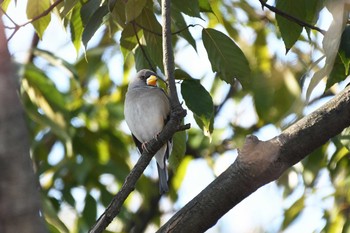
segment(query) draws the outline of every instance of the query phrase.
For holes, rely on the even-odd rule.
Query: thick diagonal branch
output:
[[[300,120],[296,123],[284,131],[278,136],[266,142],[259,141],[255,136],[248,136],[244,146],[235,162],[223,173],[170,219],[158,232],[204,232],[211,227],[226,213],[236,205],[260,187],[278,178],[287,169],[307,156],[313,151],[328,141],[328,140],[342,132],[342,130],[350,125],[350,86],[318,110]]]

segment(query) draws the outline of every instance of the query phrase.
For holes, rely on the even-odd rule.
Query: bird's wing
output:
[[[136,135],[132,134],[132,137],[138,149],[141,154],[143,153],[142,144],[135,136]]]

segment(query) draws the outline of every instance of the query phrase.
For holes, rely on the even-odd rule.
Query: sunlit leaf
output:
[[[29,19],[33,19],[40,16],[42,13],[50,7],[50,0],[28,0],[26,12]],[[49,24],[51,20],[51,15],[50,13],[45,16],[41,17],[33,22],[32,23],[39,37],[42,38],[44,32]]]
[[[70,232],[69,231],[67,227],[65,225],[59,218],[57,215],[57,212],[50,201],[50,200],[45,197],[43,197],[42,205],[43,207],[45,220],[54,226],[55,226],[55,228],[59,230],[59,232],[66,233]]]
[[[282,228],[284,229],[290,225],[301,213],[305,206],[305,196],[303,195],[290,207],[285,211],[285,216],[284,220],[282,224]]]
[[[81,1],[77,0],[71,0],[69,1],[64,1],[64,4],[63,9],[60,13],[61,17],[63,18],[67,16],[67,14],[68,14],[74,9],[78,6],[80,11],[81,4],[78,3]]]
[[[304,171],[302,175],[304,179],[305,185],[309,185],[307,186],[313,185],[316,180],[321,169],[323,169],[327,164],[326,150],[328,147],[328,143],[327,145],[319,147],[308,156],[304,159],[303,158],[302,163],[304,167]]]
[[[170,157],[169,158],[169,164],[172,169],[172,170],[176,171],[182,160],[185,154],[186,148],[186,132],[184,131],[180,131],[182,132],[177,132],[173,137],[173,149]]]
[[[245,88],[250,81],[250,69],[249,64],[244,54],[234,41],[224,34],[214,29],[202,29],[202,39],[210,61],[212,66],[212,70],[217,72],[222,79],[228,83],[233,84],[236,77]]]
[[[350,151],[350,127],[347,128],[346,127],[338,137],[341,143]]]
[[[83,30],[84,30],[82,21],[80,15],[80,8],[74,8],[72,12],[71,20],[70,21],[70,25],[71,39],[76,50],[77,56],[78,54],[81,46],[82,38]]]
[[[199,7],[201,12],[213,12],[213,11],[211,7],[210,2],[207,0],[200,0],[198,1],[199,3]]]
[[[60,68],[68,74],[70,78],[75,78],[73,79],[78,80],[78,75],[76,70],[74,66],[56,55],[53,53],[49,51],[44,50],[37,48],[33,50],[33,54],[36,56],[41,57],[47,61],[47,62],[55,67]]]
[[[126,26],[122,31],[121,37],[120,40],[120,45],[129,52],[133,50],[136,47],[137,43],[137,39],[135,34],[135,30],[138,34],[138,37],[141,38],[142,34],[140,28],[137,27],[132,25],[131,23],[130,23],[126,25]],[[124,57],[126,57],[126,52],[123,52]]]
[[[178,190],[180,187],[185,176],[187,171],[187,167],[190,162],[192,161],[192,157],[188,156],[186,156],[186,157],[182,159],[182,161],[178,167],[178,169],[177,169],[174,177],[173,180],[172,184],[175,190]]]
[[[0,5],[1,9],[5,12],[6,12],[8,7],[12,0],[4,0]]]
[[[66,106],[65,100],[63,94],[58,91],[54,84],[42,71],[35,67],[30,65],[26,67],[25,73],[25,77],[28,82],[30,86],[34,88],[40,92],[50,104],[53,107],[58,110],[63,111],[67,111]]]
[[[198,80],[191,80],[185,79],[181,85],[181,93],[183,97],[188,108],[194,113],[197,124],[203,129],[204,133],[209,136],[212,132],[213,128],[213,119],[214,117],[213,112],[214,110],[212,97],[211,96],[206,89],[202,86]]]

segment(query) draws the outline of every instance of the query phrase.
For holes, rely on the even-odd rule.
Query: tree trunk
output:
[[[0,19],[0,232],[5,233],[18,233],[16,232],[37,233],[46,232],[44,222],[40,215],[40,199],[37,182],[37,179],[34,174],[29,152],[29,147],[27,127],[25,123],[23,109],[18,95],[17,80],[16,74],[7,47],[7,40],[5,36],[3,23]]]

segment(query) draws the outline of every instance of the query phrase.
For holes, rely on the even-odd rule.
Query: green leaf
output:
[[[80,16],[80,9],[82,9],[77,7],[73,9],[71,18],[70,23],[70,25],[71,39],[78,55],[81,45],[81,43],[83,31],[84,30],[82,20]]]
[[[177,190],[179,189],[186,174],[188,165],[192,160],[193,158],[190,156],[185,156],[187,157],[183,158],[181,163],[178,167],[178,169],[177,169],[173,179],[172,180],[172,184],[175,190]]]
[[[327,153],[326,151],[329,145],[325,145],[318,148],[301,161],[304,167],[304,171],[301,175],[303,176],[304,182],[306,186],[313,186],[318,177],[319,171],[327,166],[327,157],[325,156]]]
[[[57,215],[57,212],[55,208],[48,198],[44,196],[42,196],[42,203],[45,220],[52,225],[56,227],[54,228],[57,229],[62,233],[68,233],[69,231],[67,227],[64,224],[59,218]]]
[[[177,132],[173,137],[173,149],[170,157],[169,158],[169,164],[170,166],[173,171],[177,171],[178,168],[185,154],[186,150],[186,132],[184,131],[180,131],[182,132]]]
[[[185,20],[183,16],[180,12],[175,9],[172,11],[171,18],[171,19],[174,25],[174,31],[182,31],[179,33],[196,51],[196,43],[193,37],[189,31]]]
[[[33,87],[42,94],[45,99],[49,102],[51,106],[58,110],[63,112],[67,112],[65,99],[61,93],[57,90],[53,82],[40,70],[34,66],[30,65],[29,64],[26,68],[24,75],[25,79],[28,81],[29,85]]]
[[[305,14],[306,14],[305,18],[305,22],[307,22],[313,25],[316,23],[319,17],[319,14],[322,9],[324,6],[324,4],[325,0],[306,0],[305,3]]]
[[[180,69],[176,69],[174,72],[175,79],[182,80],[188,79],[192,79],[192,78],[189,74],[184,71]]]
[[[99,9],[101,2],[101,0],[90,0],[83,4],[80,10],[81,19],[83,23],[84,27],[85,27],[90,20],[94,13]]]
[[[178,11],[193,17],[197,17],[200,18],[200,16],[199,5],[198,0],[175,0],[177,1],[172,1],[172,7],[173,7],[178,10]]]
[[[212,69],[214,72],[218,72],[220,78],[228,83],[233,84],[236,77],[239,80],[243,87],[247,87],[250,80],[251,71],[247,60],[244,54],[239,47],[235,44],[233,40],[221,32],[214,29],[202,29],[202,37],[204,45],[208,54],[208,57],[211,63]]]
[[[339,50],[339,54],[342,62],[343,62],[345,69],[345,74],[346,76],[349,72],[350,58],[350,26],[347,26],[344,30],[342,34]]]
[[[28,0],[26,12],[28,19],[32,19],[39,16],[41,14],[50,7],[50,0]],[[33,22],[32,23],[40,39],[41,38],[42,39],[43,34],[49,24],[51,20],[51,15],[50,13],[45,16],[41,17]]]
[[[91,226],[96,220],[97,206],[96,200],[88,193],[87,194],[85,200],[85,206],[82,214],[87,224]]]
[[[338,54],[335,59],[332,69],[327,80],[326,89],[328,89],[334,85],[336,83],[338,83],[344,80],[347,76],[347,71],[344,63],[342,61],[341,56],[338,52]]]
[[[0,5],[1,9],[5,12],[7,11],[8,6],[11,2],[13,0],[4,0]]]
[[[88,21],[85,27],[84,28],[82,36],[82,40],[85,47],[87,46],[87,44],[92,37],[101,25],[103,22],[103,18],[109,13],[108,6],[109,5],[103,5],[95,11]]]
[[[141,13],[144,7],[146,6],[147,0],[128,0],[125,5],[125,9],[126,21],[127,23],[137,18]]]
[[[53,53],[48,51],[36,48],[32,51],[35,56],[39,56],[46,60],[47,62],[55,67],[60,68],[66,72],[67,72],[70,78],[73,78],[78,81],[79,79],[79,77],[77,71],[74,66],[61,58],[57,56]]]
[[[121,47],[125,48],[127,51],[131,51],[136,47],[137,43],[137,37],[136,39],[134,28],[132,24],[130,23],[128,23],[124,29],[123,29],[121,34],[120,43]],[[139,28],[135,26],[135,29],[138,34],[139,38],[142,36],[142,32]],[[123,53],[125,57],[126,54]]]
[[[200,0],[198,1],[199,3],[199,7],[201,12],[209,12],[213,13],[213,11],[210,4],[208,0]]]
[[[281,33],[282,38],[284,42],[286,48],[286,52],[290,51],[289,50],[295,43],[298,39],[302,31],[303,27],[287,19],[279,14],[276,14],[276,20]],[[282,11],[292,16],[301,20],[305,20],[306,16],[305,7],[306,2],[303,0],[277,0],[276,7],[277,8]]]
[[[113,21],[121,27],[124,28],[125,26],[126,19],[125,10],[125,5],[123,1],[116,1],[115,5],[111,14]]]
[[[79,6],[79,10],[81,6],[81,5],[79,0],[71,0],[69,1],[64,1],[64,4],[63,9],[60,13],[60,16],[63,18],[67,16],[70,12],[78,6]]]
[[[338,138],[343,146],[345,146],[350,152],[350,127],[346,128],[342,131],[342,132],[338,137]]]
[[[305,196],[303,195],[289,208],[285,211],[285,216],[284,220],[282,224],[282,229],[286,229],[301,213],[305,206]]]
[[[27,113],[33,121],[45,127],[49,127],[52,132],[56,134],[59,138],[65,142],[70,142],[70,137],[67,131],[67,124],[65,118],[69,114],[65,108],[65,103],[63,95],[57,91],[51,80],[43,73],[35,67],[27,64],[24,74],[24,78],[22,79],[21,88],[22,99],[25,105]],[[65,115],[61,113],[66,113]]]
[[[157,20],[153,12],[145,7],[141,14],[135,21],[144,28],[143,31],[143,36],[141,40],[141,43],[146,54],[149,60],[152,64],[156,64],[162,71],[164,70],[163,65],[162,43],[161,30],[161,26]],[[141,67],[141,69],[143,68],[145,67]]]
[[[137,47],[135,50],[134,56],[135,58],[135,66],[136,70],[147,69],[153,69],[151,68],[156,66],[155,65],[154,62],[150,60],[152,67],[150,65],[147,59],[144,55],[144,54],[140,48],[141,47]]]
[[[188,108],[194,113],[195,119],[197,123],[203,130],[206,136],[208,136],[212,133],[213,129],[214,108],[212,98],[205,88],[202,86],[198,80],[190,79],[192,80],[186,79],[181,83],[181,93],[183,97]]]

